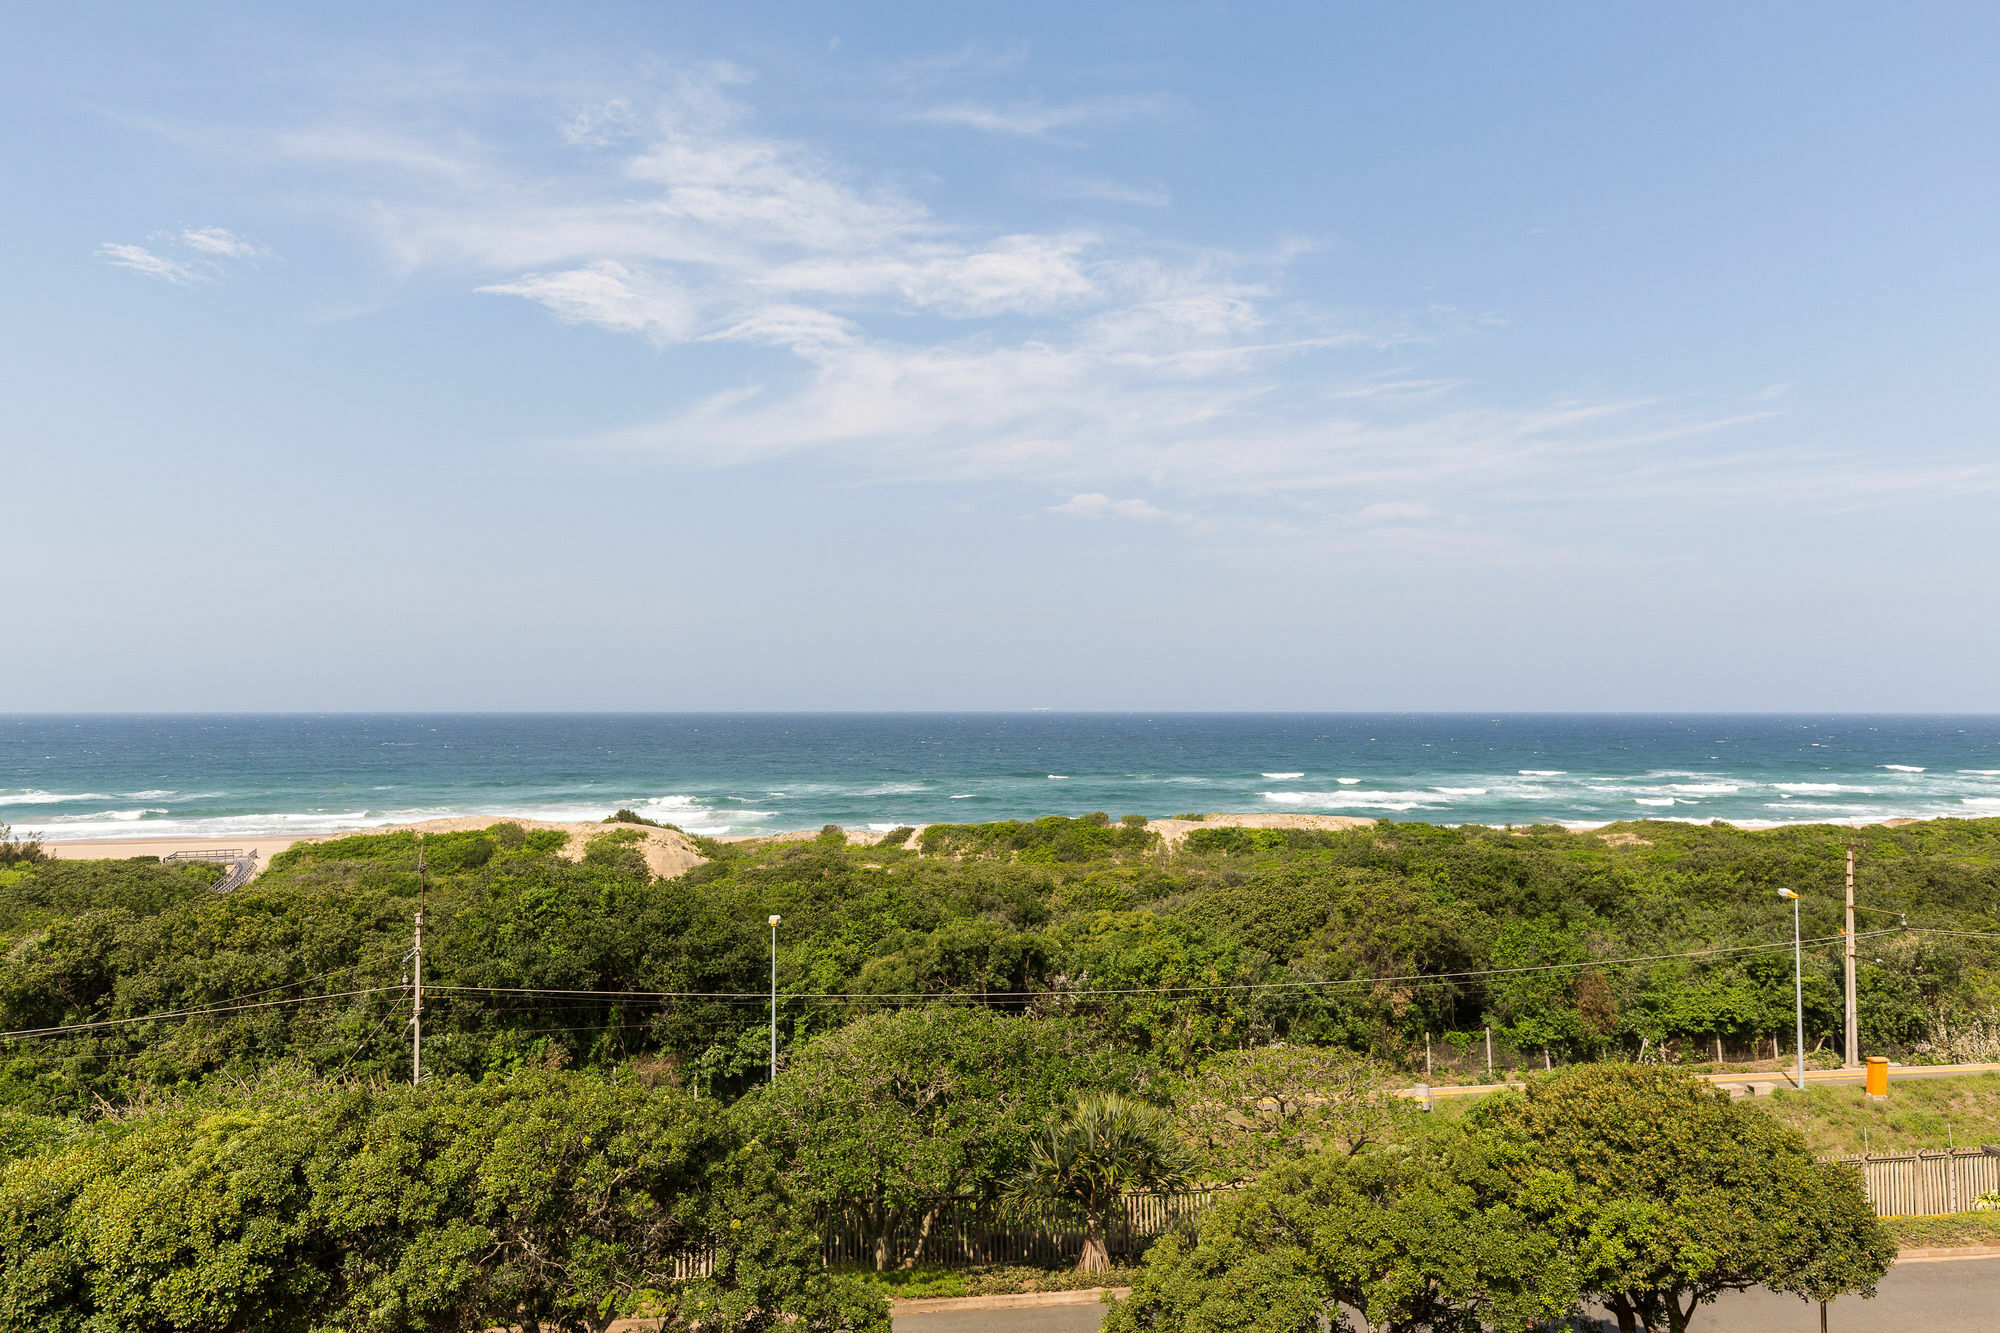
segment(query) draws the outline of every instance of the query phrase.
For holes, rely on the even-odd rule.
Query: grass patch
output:
[[[2000,1244],[2000,1212],[1961,1214],[1943,1217],[1884,1218],[1883,1224],[1901,1249],[1965,1247]]]
[[[1946,1078],[1897,1080],[1892,1070],[1890,1091],[1886,1102],[1867,1101],[1862,1085],[1810,1086],[1804,1093],[1783,1089],[1753,1102],[1783,1122],[1802,1131],[1815,1154],[1834,1156],[1893,1153],[2000,1144],[2000,1074],[1969,1075]]]
[[[1020,1266],[979,1266],[962,1269],[920,1268],[879,1272],[870,1269],[851,1270],[849,1274],[879,1288],[890,1300],[942,1298],[1079,1290],[1130,1285],[1136,1267],[1117,1264],[1107,1273],[1083,1273],[1070,1266],[1057,1270]]]

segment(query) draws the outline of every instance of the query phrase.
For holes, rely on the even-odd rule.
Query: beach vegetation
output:
[[[24,834],[17,837],[9,825],[0,822],[0,866],[12,866],[38,863],[48,859],[48,853],[39,836],[34,834]]]
[[[611,815],[606,817],[602,822],[627,824],[666,829],[678,832],[682,831],[675,825],[659,822],[643,816],[628,808],[620,808]]]
[[[1159,1239],[1135,1284],[1130,1328],[1223,1328],[1230,1309],[1323,1312],[1342,1302],[1395,1319],[1517,1326],[1592,1290],[1663,1318],[1743,1281],[1803,1292],[1862,1289],[1880,1250],[1836,1176],[1807,1168],[1812,1152],[1973,1141],[1984,1105],[1907,1083],[1886,1107],[1805,1113],[1845,1091],[1762,1098],[1734,1110],[1685,1095],[1670,1067],[1792,1045],[1791,932],[1776,887],[1805,887],[1807,1042],[1838,1047],[1839,887],[1848,840],[1861,846],[1859,898],[1951,934],[1873,927],[1862,937],[1862,1041],[1908,1062],[1999,1054],[2000,820],[1756,832],[1675,824],[1501,830],[1386,823],[1344,830],[1200,828],[1172,847],[1141,822],[1094,817],[947,826],[851,846],[844,833],[698,845],[707,859],[674,879],[655,878],[636,847],[646,828],[613,821],[571,861],[566,833],[507,822],[422,839],[394,832],[295,845],[248,885],[216,895],[217,865],[44,859],[0,869],[0,1032],[0,1262],[17,1327],[304,1327],[302,1310],[342,1328],[585,1327],[607,1315],[714,1301],[685,1323],[782,1308],[804,1321],[876,1317],[819,1262],[824,1228],[861,1232],[868,1266],[913,1274],[944,1260],[935,1228],[973,1206],[1047,1224],[1088,1201],[1010,1189],[1054,1147],[1085,1099],[1114,1096],[1165,1109],[1161,1178],[1224,1188],[1209,1220]],[[1705,1209],[1734,1205],[1665,1161],[1691,1133],[1735,1135],[1730,1153],[1684,1165],[1758,1181],[1768,1200],[1710,1256],[1691,1255],[1642,1194],[1592,1164],[1630,1159]],[[1494,1070],[1556,1068],[1548,1087],[1429,1117],[1385,1091],[1437,1065],[1434,1082],[1485,1080],[1489,1030]],[[587,1160],[625,1120],[658,1142],[605,1148],[638,1190],[611,1208]],[[423,1086],[410,1090],[413,916],[425,905]],[[716,1247],[731,1222],[769,1215],[756,1249]],[[770,1062],[771,914],[777,914],[778,1070]],[[1103,1219],[1104,1258],[1131,1262],[1143,1245]],[[549,1131],[539,1157],[503,1132],[508,1117]],[[1639,1082],[1585,1080],[1590,1060],[1614,1062]],[[1813,1266],[1763,1231],[1812,1237]],[[1618,1116],[1652,1137],[1617,1138]]]

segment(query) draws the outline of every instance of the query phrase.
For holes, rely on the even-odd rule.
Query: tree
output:
[[[1078,1271],[1102,1272],[1110,1268],[1106,1238],[1106,1216],[1133,1189],[1175,1189],[1185,1184],[1189,1163],[1174,1136],[1171,1118],[1164,1110],[1112,1093],[1081,1095],[1063,1121],[1049,1128],[1031,1143],[1025,1167],[1009,1192],[1018,1201],[1044,1200],[1072,1206],[1083,1214],[1086,1230]]]
[[[1571,1311],[1577,1298],[1573,1272],[1553,1243],[1505,1199],[1503,1186],[1477,1141],[1448,1125],[1392,1144],[1374,1143],[1351,1154],[1336,1146],[1280,1164],[1264,1178],[1203,1216],[1194,1235],[1169,1234],[1155,1243],[1132,1283],[1132,1294],[1107,1317],[1104,1333],[1295,1333],[1316,1327],[1349,1329],[1348,1309],[1361,1311],[1373,1329],[1468,1333],[1487,1328],[1512,1331],[1551,1324]]]
[[[297,1076],[272,1076],[238,1094],[197,1099],[122,1122],[111,1121],[9,1164],[0,1178],[0,1332],[116,1328],[134,1333],[318,1333],[460,1333],[504,1324],[531,1333],[600,1333],[623,1314],[657,1315],[665,1328],[888,1333],[886,1304],[855,1281],[825,1271],[814,1233],[768,1152],[744,1140],[716,1105],[628,1078],[543,1072],[507,1080],[378,1088],[325,1086]]]
[[[1029,1141],[1054,1115],[1072,1089],[1125,1086],[1135,1073],[1131,1062],[1102,1052],[1080,1024],[1066,1021],[1008,1018],[982,1008],[927,1007],[869,1016],[806,1046],[769,1087],[744,1100],[744,1115],[760,1135],[778,1143],[794,1166],[803,1199],[823,1212],[856,1216],[871,1235],[878,1269],[918,1263],[944,1203],[955,1197],[993,1197],[1024,1163]]]
[[[1550,1234],[1576,1268],[1581,1289],[1598,1295],[1617,1318],[1622,1333],[1683,1333],[1696,1309],[1726,1291],[1762,1286],[1823,1302],[1848,1291],[1870,1296],[1896,1250],[1879,1224],[1851,1167],[1815,1162],[1802,1136],[1756,1108],[1734,1105],[1720,1091],[1686,1076],[1653,1066],[1577,1066],[1531,1083],[1525,1094],[1502,1094],[1475,1109],[1469,1118],[1508,1180],[1517,1206]]]
[[[1279,1163],[1328,1145],[1352,1153],[1383,1136],[1404,1106],[1386,1092],[1386,1069],[1368,1058],[1330,1047],[1277,1046],[1218,1053],[1175,1090],[1177,1121],[1208,1173],[1229,1180],[1253,1177]]]

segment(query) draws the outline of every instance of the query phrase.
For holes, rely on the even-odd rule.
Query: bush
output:
[[[666,824],[641,816],[629,808],[620,808],[601,822],[608,823],[619,823],[669,829],[678,832],[682,831],[676,825]]]
[[[25,863],[37,863],[50,859],[38,835],[26,835],[20,838],[14,838],[10,825],[0,824],[0,865],[11,865]]]

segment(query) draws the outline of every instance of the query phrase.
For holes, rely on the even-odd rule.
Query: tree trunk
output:
[[[1086,1236],[1078,1267],[1081,1272],[1100,1273],[1109,1271],[1110,1265],[1104,1233],[1102,1212],[1092,1211],[1086,1214]]]
[[[911,1250],[902,1260],[900,1267],[905,1270],[914,1269],[921,1260],[941,1210],[941,1205],[934,1203],[924,1212],[919,1229],[919,1233]]]
[[[1607,1299],[1607,1304],[1616,1317],[1618,1323],[1619,1333],[1637,1333],[1638,1326],[1634,1309],[1630,1300],[1622,1295],[1613,1295]]]

